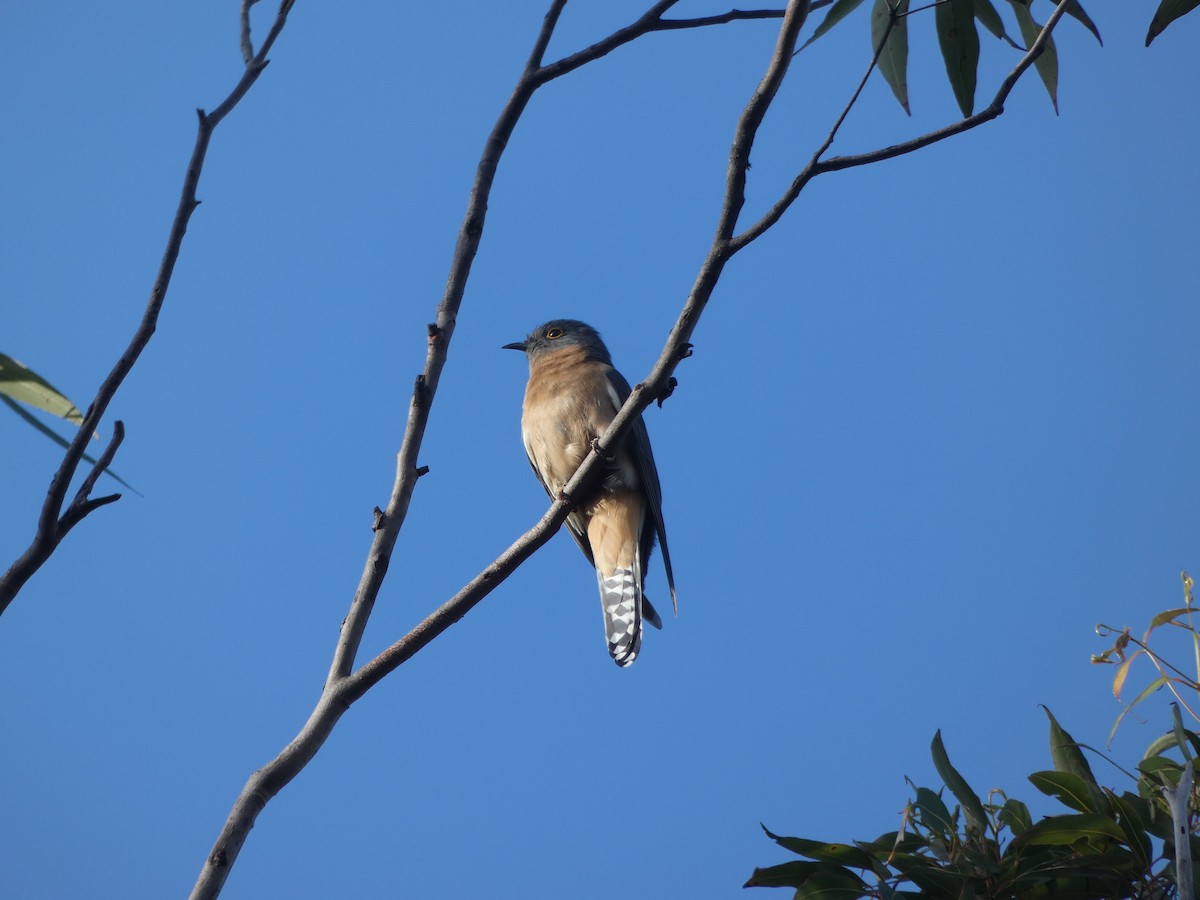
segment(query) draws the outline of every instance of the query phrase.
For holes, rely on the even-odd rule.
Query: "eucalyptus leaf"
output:
[[[1070,773],[1078,776],[1091,785],[1096,786],[1097,782],[1087,761],[1075,740],[1059,724],[1049,709],[1043,706],[1050,723],[1050,746],[1052,760],[1057,771]]]
[[[1077,20],[1087,28],[1093,35],[1101,46],[1103,46],[1103,41],[1096,25],[1077,0],[1073,0],[1068,5],[1066,9],[1066,14]]]
[[[1159,756],[1166,750],[1177,746],[1177,733],[1173,730],[1164,734],[1151,743],[1143,755],[1144,758]],[[1200,756],[1200,736],[1193,732],[1185,729],[1184,736],[1191,745],[1196,754]]]
[[[1058,58],[1053,36],[1049,34],[1042,53],[1035,60],[1034,65],[1050,97],[1053,106],[1057,115]],[[1010,0],[1014,10],[1022,36],[1028,47],[1033,45],[1042,29],[1041,25],[1034,20],[1027,6],[1020,0]]]
[[[999,820],[1008,827],[1015,837],[1032,826],[1032,819],[1027,805],[1021,801],[1009,798],[1005,801],[999,813]]]
[[[866,893],[866,886],[863,881],[851,872],[845,871],[824,870],[817,872],[796,889],[793,900],[857,900]]]
[[[863,0],[836,0],[830,8],[825,17],[809,39],[801,46],[797,52],[806,48],[826,33],[862,4]]]
[[[813,875],[822,868],[822,864],[815,862],[794,861],[774,866],[755,869],[750,878],[742,887],[799,887]]]
[[[1042,793],[1054,797],[1067,806],[1080,812],[1107,813],[1107,805],[1102,803],[1097,804],[1097,800],[1103,801],[1103,795],[1097,795],[1093,786],[1075,774],[1057,771],[1039,771],[1028,776],[1028,780]]]
[[[1165,30],[1172,22],[1200,6],[1200,0],[1162,0],[1153,18],[1145,40],[1145,46],[1149,47],[1153,40]]]
[[[975,25],[975,9],[974,0],[946,0],[935,7],[935,20],[939,43],[943,57],[948,78],[964,119],[973,113],[980,48],[978,35]]]
[[[939,729],[936,733],[931,746],[931,752],[936,769],[948,788],[960,803],[971,825],[982,832],[987,827],[987,819],[981,800],[950,762]]]
[[[1148,632],[1153,630],[1162,625],[1173,621],[1181,616],[1186,615],[1193,610],[1183,607],[1163,611],[1154,616],[1151,620],[1147,629]]]
[[[1018,844],[1023,847],[1041,845],[1070,845],[1082,840],[1110,839],[1120,841],[1125,836],[1116,822],[1106,816],[1092,813],[1075,814],[1054,816],[1043,819],[1014,840],[1014,846]]]
[[[82,423],[84,416],[73,403],[46,380],[23,364],[6,354],[0,353],[0,395],[4,395],[67,420],[78,426]]]
[[[814,860],[848,865],[858,868],[872,868],[872,858],[870,854],[859,848],[846,844],[832,843],[800,838],[779,836],[774,834],[764,826],[761,826],[766,834],[779,845],[790,851]]]
[[[1016,49],[1020,49],[1019,45],[1009,36],[1004,26],[1003,21],[993,4],[988,0],[975,0],[974,11],[976,17],[983,26],[997,38],[1003,40]]]
[[[70,441],[55,432],[40,421],[8,396],[0,393],[0,401],[8,406],[19,416],[36,429],[64,448],[70,447]],[[140,497],[144,495],[117,474],[110,468],[105,468],[104,473]],[[97,460],[84,452],[82,459],[92,465],[96,464]]]
[[[871,30],[872,52],[878,54],[877,67],[905,112],[911,116],[907,83],[908,39],[907,28],[909,0],[875,0],[871,17]]]
[[[914,803],[919,821],[929,830],[947,839],[955,832],[954,822],[949,810],[939,795],[931,789],[922,787],[917,789]]]
[[[1118,813],[1118,823],[1123,833],[1125,842],[1137,857],[1139,865],[1144,869],[1150,866],[1154,858],[1152,845],[1142,816],[1138,810],[1136,801],[1145,802],[1130,795],[1119,797],[1113,792],[1106,789],[1105,793],[1112,807]]]

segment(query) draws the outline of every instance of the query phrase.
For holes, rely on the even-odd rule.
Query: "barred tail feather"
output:
[[[639,579],[634,568],[618,568],[607,577],[597,572],[604,615],[606,637],[610,654],[618,666],[624,667],[629,665],[635,660],[640,649],[642,630],[642,622]]]
[[[640,496],[630,490],[603,495],[590,511],[587,527],[588,538],[592,549],[602,603],[606,637],[610,654],[618,666],[625,667],[634,661],[640,648],[643,620],[642,597],[642,581],[643,571],[639,538],[644,517],[643,507]]]

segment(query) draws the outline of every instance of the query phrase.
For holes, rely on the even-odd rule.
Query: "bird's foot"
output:
[[[614,457],[613,453],[608,452],[601,447],[599,437],[593,437],[590,442],[591,450],[607,461],[611,461]]]

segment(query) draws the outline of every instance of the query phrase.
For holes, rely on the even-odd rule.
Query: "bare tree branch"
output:
[[[199,204],[196,191],[211,136],[216,127],[250,89],[268,64],[267,55],[285,24],[294,0],[282,0],[274,23],[257,55],[253,57],[229,96],[209,114],[198,109],[198,133],[186,172],[181,196],[168,238],[167,245],[141,321],[128,346],[99,388],[51,483],[40,514],[34,539],[27,549],[0,579],[0,615],[4,612],[24,585],[49,557],[69,530],[90,512],[119,498],[115,495],[91,502],[86,502],[86,493],[94,487],[95,476],[84,481],[85,492],[75,498],[68,517],[62,514],[66,493],[81,460],[88,439],[96,430],[111,401],[152,337],[170,282],[191,215]],[[116,437],[102,460],[107,466],[121,441]]]
[[[473,581],[401,640],[351,676],[351,670],[421,471],[417,458],[457,317],[486,220],[487,202],[500,160],[520,116],[538,88],[646,34],[663,29],[661,16],[679,0],[659,0],[639,19],[589,47],[546,66],[542,61],[566,1],[553,0],[518,82],[485,143],[455,247],[445,292],[437,308],[436,321],[430,324],[425,368],[414,385],[392,493],[386,509],[376,511],[373,540],[356,593],[341,629],[326,683],[315,709],[302,730],[275,759],[249,777],[203,867],[191,895],[194,900],[217,897],[253,824],[267,802],[298,774],[319,749],[351,703],[461,617],[552,536],[570,510],[570,503],[557,501],[534,527]],[[576,493],[598,472],[595,464],[585,464],[565,488]],[[638,413],[627,414],[618,430],[611,429],[601,446],[605,451],[630,425]],[[763,113],[782,77],[781,70],[764,99],[759,100]],[[789,31],[791,44],[804,20],[802,14]],[[646,393],[640,384],[634,396]],[[808,6],[794,0],[793,7]]]
[[[689,355],[690,338],[728,260],[777,221],[795,197],[781,199],[773,219],[761,221],[735,239],[734,234],[745,197],[750,152],[766,114],[786,74],[810,8],[829,1],[789,0],[774,51],[763,77],[739,119],[731,147],[724,200],[712,244],[663,351],[645,381],[639,383],[594,448],[541,519],[469,583],[397,642],[352,672],[368,618],[385,574],[416,483],[423,471],[416,463],[430,408],[484,226],[488,198],[501,155],[526,105],[539,87],[578,68],[647,33],[752,18],[775,18],[775,11],[736,12],[704,19],[665,21],[661,17],[677,0],[657,2],[641,18],[593,45],[550,64],[541,63],[566,1],[553,0],[520,79],[485,143],[435,323],[431,324],[425,369],[415,382],[392,495],[385,511],[375,510],[375,534],[359,586],[341,630],[327,682],[307,723],[278,756],[250,777],[235,803],[193,890],[192,899],[217,897],[256,818],[273,796],[291,781],[316,754],[344,712],[374,686],[465,615],[553,535],[573,508],[572,498],[583,496],[617,443],[650,403],[670,392],[674,368]],[[862,83],[805,172],[816,167],[861,91]],[[1030,53],[1038,51],[1069,0],[1063,0]],[[1033,57],[1006,82],[1001,101]],[[836,158],[823,164],[823,171],[841,167]],[[795,193],[813,176],[810,172]]]

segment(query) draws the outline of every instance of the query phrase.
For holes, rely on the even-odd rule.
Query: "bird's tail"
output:
[[[639,496],[631,492],[624,492],[602,499],[592,511],[587,530],[595,561],[609,653],[618,666],[625,667],[635,660],[640,649],[643,623],[642,568],[638,538],[642,523],[643,511]]]
[[[610,654],[618,666],[624,667],[629,665],[635,660],[640,649],[642,629],[640,578],[636,567],[615,569],[610,575],[606,576],[597,571],[605,624],[606,637]]]

